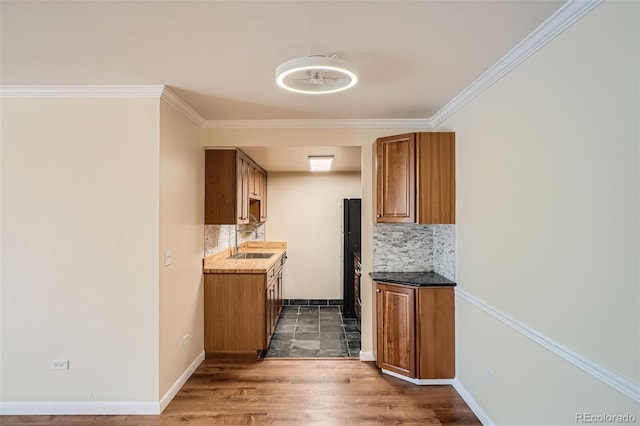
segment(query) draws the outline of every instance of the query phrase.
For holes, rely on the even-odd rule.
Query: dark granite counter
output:
[[[456,286],[456,283],[434,272],[371,272],[369,274],[374,281],[412,286],[417,287],[427,287],[431,286],[448,287]]]

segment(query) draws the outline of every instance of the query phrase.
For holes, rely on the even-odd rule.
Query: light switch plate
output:
[[[166,266],[170,266],[172,263],[172,251],[170,250],[165,250],[164,255],[164,265]]]

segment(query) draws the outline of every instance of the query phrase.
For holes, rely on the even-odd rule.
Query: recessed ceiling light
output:
[[[307,156],[310,164],[310,169],[312,172],[317,171],[330,171],[333,163],[334,157],[333,155],[329,156]]]
[[[277,84],[284,89],[298,93],[311,94],[322,94],[333,93],[349,89],[355,85],[358,80],[356,67],[351,62],[334,57],[318,56],[308,56],[310,57],[299,58],[287,61],[278,66],[275,73]]]

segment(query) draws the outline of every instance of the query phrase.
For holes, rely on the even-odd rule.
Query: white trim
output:
[[[165,85],[0,85],[0,98],[159,98],[163,91]]]
[[[552,15],[513,48],[510,51],[441,109],[430,119],[434,127],[438,126],[467,103],[509,72],[542,47],[605,0],[569,0]]]
[[[205,353],[203,350],[187,368],[160,400],[160,413],[165,409],[178,392],[191,376],[194,372],[205,359]]]
[[[395,372],[384,369],[380,369],[382,373],[389,375],[416,385],[424,386],[433,385],[453,385],[453,379],[425,379],[411,378],[400,374]]]
[[[206,120],[202,128],[209,129],[258,129],[305,128],[366,129],[404,129],[427,130],[434,127],[429,119],[258,119],[254,120]]]
[[[360,351],[359,358],[360,356],[360,361],[364,361],[362,362],[369,361],[373,361],[375,362],[376,360],[374,356],[373,352],[368,352]]]
[[[453,380],[452,385],[458,393],[463,399],[476,416],[484,426],[494,426],[495,424],[490,418],[487,414],[461,383],[457,378]]]
[[[206,121],[202,115],[195,110],[188,104],[172,91],[168,87],[164,87],[160,98],[166,102],[176,110],[201,128],[203,127]]]
[[[160,407],[159,402],[154,402],[140,401],[141,402],[123,401],[67,402],[47,401],[39,401],[35,402],[0,402],[0,415],[155,415],[160,414]]]
[[[559,343],[489,305],[458,287],[455,290],[456,295],[499,320],[562,358],[576,367],[591,375],[621,393],[635,402],[640,404],[640,385],[586,357]]]

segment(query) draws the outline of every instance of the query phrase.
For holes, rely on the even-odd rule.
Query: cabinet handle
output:
[[[381,214],[377,214],[376,216],[377,218],[381,218]]]
[[[382,291],[380,289],[376,289],[376,293],[380,293]]]

